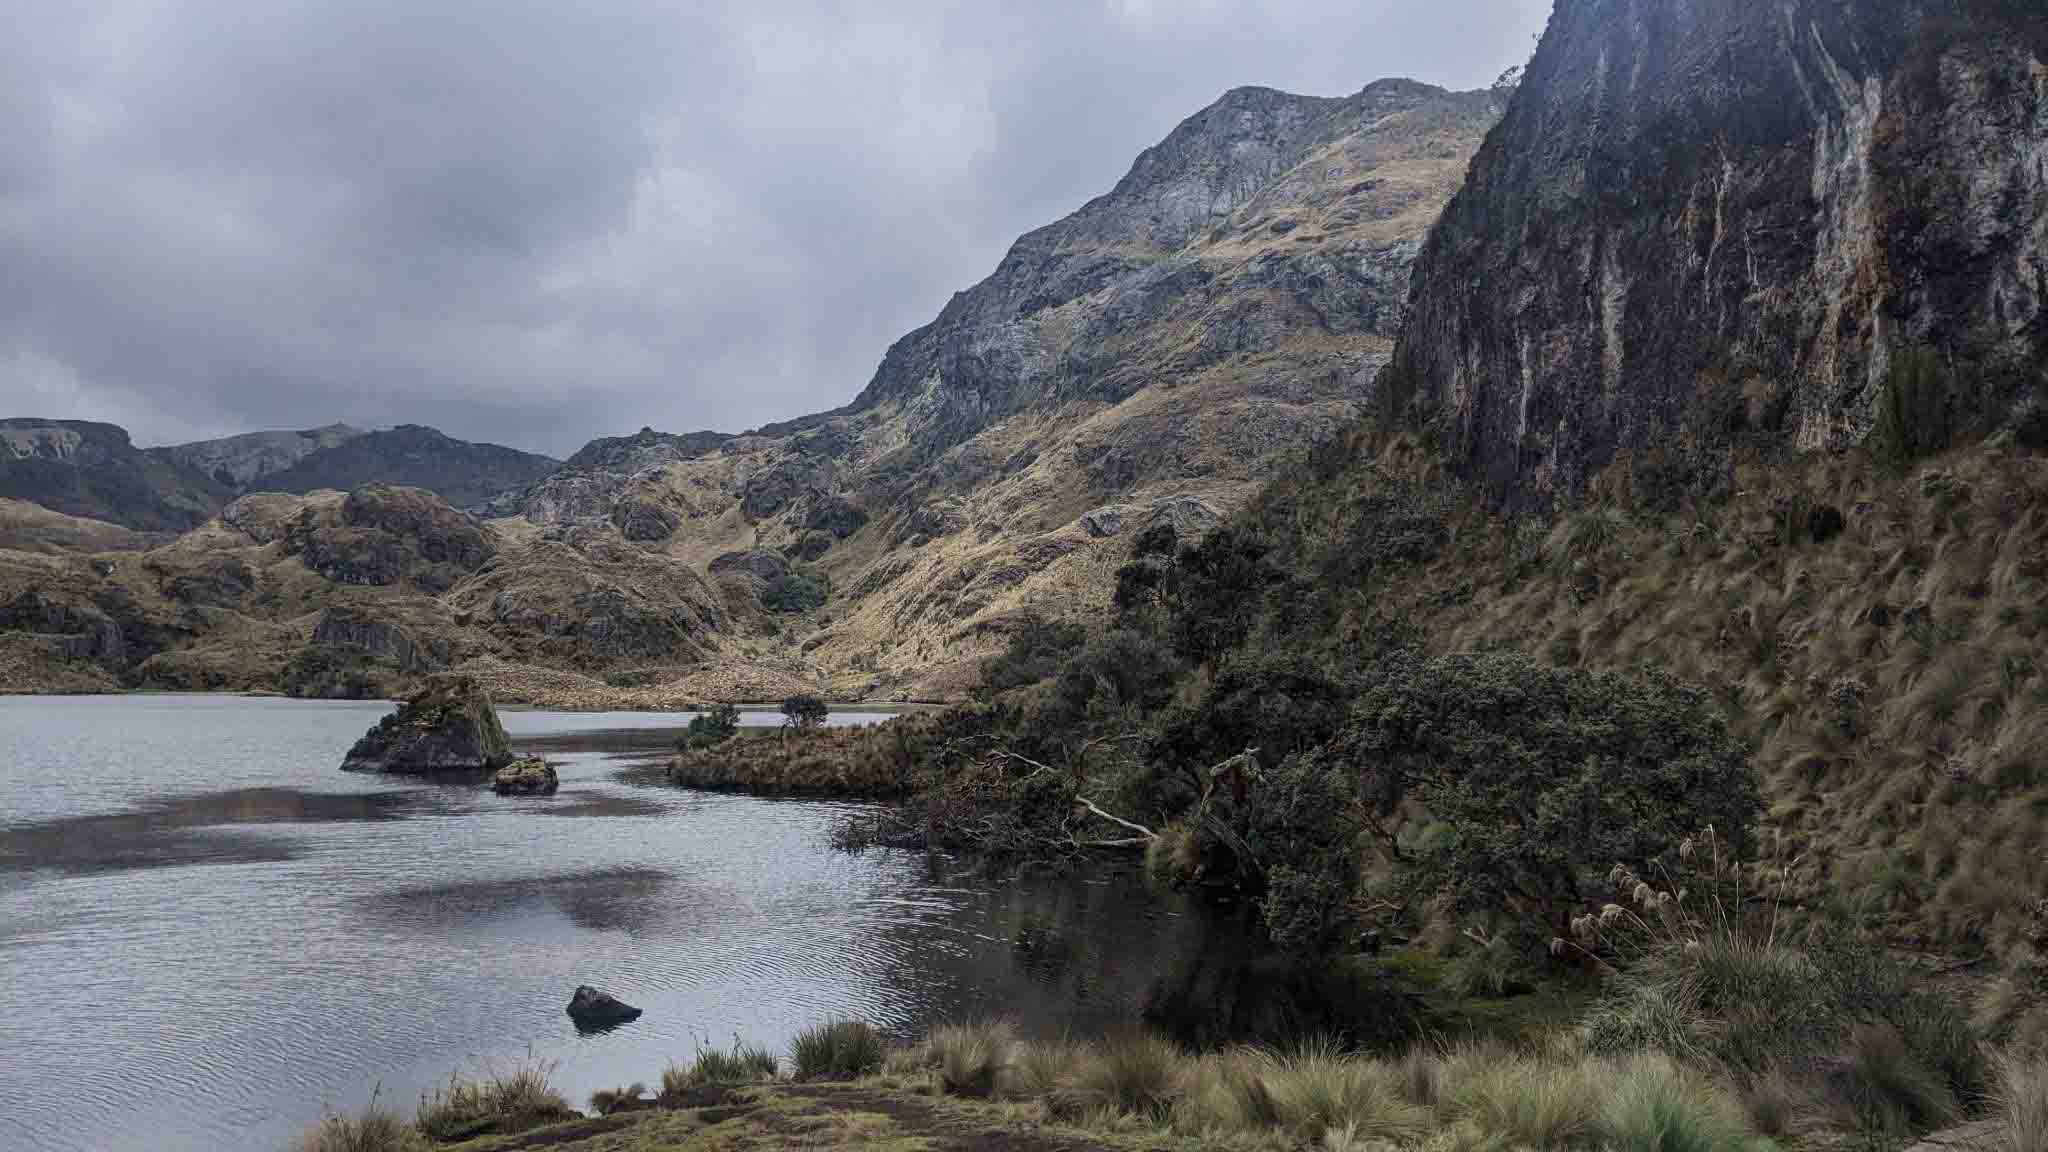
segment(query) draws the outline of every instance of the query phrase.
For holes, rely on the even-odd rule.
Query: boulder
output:
[[[513,762],[508,740],[487,693],[475,679],[461,675],[436,676],[362,737],[347,754],[342,770],[413,774],[453,772],[492,772]]]
[[[626,1004],[604,991],[585,985],[576,987],[566,1011],[580,1029],[595,1029],[611,1027],[634,1020],[642,1014],[641,1009]]]
[[[1094,509],[1082,515],[1079,522],[1090,537],[1099,538],[1113,537],[1123,532],[1130,509],[1121,506],[1110,505]]]
[[[500,795],[521,795],[552,794],[557,790],[559,781],[556,771],[543,758],[533,757],[516,760],[497,771],[493,778],[493,788]]]

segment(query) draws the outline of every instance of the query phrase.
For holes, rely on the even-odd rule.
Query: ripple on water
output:
[[[532,1056],[557,1063],[557,1084],[574,1101],[605,1085],[649,1079],[703,1045],[746,1040],[783,1050],[797,1030],[824,1017],[858,1015],[905,1035],[940,1017],[1003,1011],[1047,1032],[1131,1013],[1202,944],[1181,922],[1156,916],[1137,887],[985,883],[945,862],[898,853],[834,854],[825,844],[835,822],[864,805],[688,793],[668,786],[646,749],[592,747],[653,739],[563,734],[621,722],[527,712],[506,715],[519,748],[545,738],[563,783],[554,797],[498,797],[483,789],[339,774],[341,754],[385,707],[228,699],[107,698],[25,706],[0,699],[0,794],[22,799],[0,822],[0,1048],[0,1077],[0,1097],[37,1104],[0,1117],[0,1148],[182,1150],[284,1146],[326,1108],[356,1108],[375,1090],[401,1110],[456,1071],[473,1074]],[[596,983],[646,1010],[642,1019],[603,1036],[579,1036],[562,1010],[577,983]]]

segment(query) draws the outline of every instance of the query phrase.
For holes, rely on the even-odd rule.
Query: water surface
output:
[[[576,1105],[596,1088],[657,1079],[664,1064],[737,1036],[782,1050],[798,1028],[828,1016],[860,1015],[907,1036],[939,1018],[1004,1012],[1039,1032],[1106,1028],[1216,963],[1203,919],[1127,880],[994,882],[956,861],[901,853],[835,854],[824,839],[848,805],[703,794],[668,787],[646,765],[688,715],[503,712],[515,748],[545,750],[563,779],[554,797],[498,797],[485,789],[338,772],[343,753],[390,705],[208,696],[0,698],[0,1099],[0,1148],[33,1150],[283,1148],[325,1108],[356,1108],[375,1090],[403,1109],[452,1072],[478,1074],[531,1055],[556,1063],[556,1082]],[[562,1010],[575,984],[596,983],[646,1010],[642,1019],[606,1034],[579,1035]]]

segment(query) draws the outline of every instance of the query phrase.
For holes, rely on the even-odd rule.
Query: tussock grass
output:
[[[304,1135],[297,1146],[299,1152],[425,1152],[428,1146],[424,1137],[397,1114],[380,1107],[374,1093],[372,1099],[362,1111],[352,1116],[330,1114],[315,1128]]]
[[[799,1080],[851,1080],[878,1071],[883,1063],[885,1044],[880,1033],[873,1025],[857,1020],[836,1020],[816,1025],[799,1033],[792,1043],[791,1051],[794,1073]]]
[[[1178,1095],[1187,1058],[1172,1042],[1152,1032],[1133,1029],[1084,1047],[1048,1102],[1056,1114],[1068,1117],[1082,1117],[1097,1113],[1120,1113],[1164,1121]]]
[[[730,1050],[700,1048],[688,1069],[672,1065],[663,1075],[663,1092],[673,1095],[691,1088],[709,1084],[734,1084],[773,1080],[779,1072],[779,1061],[775,1053],[764,1048],[744,1045],[736,1036]]]
[[[932,1030],[923,1044],[926,1062],[936,1074],[943,1090],[948,1094],[983,1098],[995,1095],[1016,1044],[1015,1028],[1005,1020],[940,1025]]]
[[[592,1093],[589,1101],[591,1110],[600,1115],[607,1115],[619,1107],[639,1101],[646,1093],[646,1085],[638,1081],[629,1086],[598,1090]]]
[[[1828,1086],[1840,1119],[1859,1131],[1901,1137],[1940,1128],[1956,1120],[1961,1112],[1957,1101],[1940,1074],[1921,1060],[1889,1026],[1872,1024],[1856,1029],[1841,1059],[1829,1071]]]
[[[1632,1057],[1612,1080],[1600,1086],[1601,1101],[1595,1124],[1600,1146],[1610,1152],[1735,1152],[1755,1143],[1739,1105],[1719,1088],[1658,1054]]]
[[[550,1083],[554,1064],[529,1057],[505,1073],[485,1080],[468,1080],[452,1076],[447,1087],[421,1099],[416,1113],[415,1126],[425,1137],[438,1142],[450,1142],[484,1134],[517,1132],[569,1116],[571,1111]]]
[[[1258,1073],[1280,1125],[1305,1140],[1313,1142],[1339,1132],[1346,1141],[1398,1141],[1417,1135],[1429,1125],[1429,1111],[1404,1096],[1401,1073],[1392,1065],[1346,1053],[1334,1041],[1318,1039],[1289,1054],[1266,1053]]]
[[[1512,1055],[1496,1049],[1478,1049],[1451,1058],[1438,1111],[1448,1119],[1466,1121],[1511,1147],[1560,1148],[1580,1144],[1593,1129],[1602,1092],[1605,1066],[1595,1061],[1563,1061]]]
[[[2048,1152],[2048,1063],[2009,1057],[2001,1062],[1993,1099],[1995,1116],[2001,1124],[1998,1146],[1999,1152]]]

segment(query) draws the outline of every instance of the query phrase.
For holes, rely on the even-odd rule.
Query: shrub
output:
[[[781,707],[785,726],[807,731],[822,726],[828,718],[829,708],[819,697],[808,694],[798,694],[785,699]]]
[[[1385,813],[1406,799],[1453,830],[1435,852],[1414,855],[1404,869],[1416,893],[1447,892],[1454,908],[1517,909],[1544,928],[1562,926],[1574,898],[1593,889],[1615,860],[1646,868],[1703,825],[1719,827],[1739,851],[1762,804],[1748,754],[1705,692],[1656,671],[1634,676],[1554,668],[1512,653],[1481,653],[1422,660],[1411,656],[1382,660],[1356,706],[1340,746],[1369,798]]]
[[[817,1025],[800,1032],[792,1043],[791,1051],[795,1076],[801,1080],[851,1080],[871,1073],[881,1068],[886,1048],[878,1030],[866,1022],[857,1020],[838,1020]]]
[[[738,733],[740,715],[737,707],[730,703],[720,703],[691,718],[681,745],[685,750],[715,747],[729,740]]]
[[[379,1107],[375,1093],[363,1111],[353,1116],[331,1114],[302,1138],[298,1147],[301,1152],[425,1152],[427,1145],[421,1134],[396,1114]]]
[[[827,597],[825,589],[810,576],[793,572],[787,572],[770,579],[760,594],[760,603],[769,611],[779,613],[799,613],[813,610],[823,605]]]
[[[1645,1055],[1632,1058],[1604,1089],[1597,1124],[1602,1146],[1612,1152],[1732,1152],[1749,1147],[1752,1142],[1738,1105],[1709,1083],[1658,1055]]]
[[[523,1131],[571,1115],[567,1105],[549,1083],[554,1065],[529,1057],[506,1074],[481,1081],[468,1081],[452,1076],[447,1088],[422,1097],[416,1114],[417,1129],[436,1142],[451,1142],[485,1134]]]

